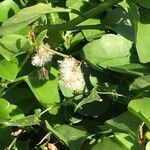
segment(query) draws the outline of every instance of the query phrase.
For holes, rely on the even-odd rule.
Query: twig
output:
[[[7,150],[12,150],[12,149],[15,144],[17,140],[17,138],[14,138],[14,139],[10,144],[8,148],[5,149]]]

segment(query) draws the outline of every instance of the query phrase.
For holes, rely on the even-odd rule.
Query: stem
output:
[[[49,50],[53,53],[59,56],[61,56],[65,58],[69,58],[70,56],[63,54],[59,52],[53,50],[46,46],[41,46],[43,47],[48,50]]]
[[[12,150],[13,147],[17,140],[17,138],[14,138],[14,139],[11,143],[7,149],[8,150]]]
[[[119,96],[124,97],[126,97],[122,95],[117,93],[111,92],[98,92],[99,94],[108,95],[106,94],[111,95]]]
[[[52,106],[48,108],[41,112],[42,113],[38,116],[40,117],[45,113],[53,108],[57,106],[58,105],[53,105],[55,106]]]
[[[52,52],[59,56],[61,56],[65,58],[69,58],[70,56],[63,54],[53,50],[51,50]]]
[[[44,141],[45,140],[46,140],[48,141],[44,144],[47,145],[50,140],[50,137],[51,133],[49,133],[45,135],[42,139],[37,145],[37,146],[41,145]]]
[[[55,30],[64,31],[73,29],[75,26],[83,22],[88,19],[97,15],[105,11],[109,8],[113,6],[122,1],[123,0],[107,0],[107,1],[103,3],[88,11],[83,14],[81,15],[83,16],[79,16],[65,23],[54,25],[39,27],[35,28],[38,29],[42,30],[41,29],[43,28],[44,29],[50,28],[51,30]]]

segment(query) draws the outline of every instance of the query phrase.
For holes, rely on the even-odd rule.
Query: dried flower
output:
[[[60,81],[64,82],[66,87],[67,87],[75,91],[79,91],[84,89],[85,83],[83,75],[81,71],[80,64],[81,66],[81,63],[72,57],[73,58],[66,58],[62,61],[59,61],[60,73],[60,77],[61,77]]]
[[[41,68],[40,69],[38,73],[39,77],[39,80],[48,80],[49,78],[48,71],[45,67],[43,67]]]
[[[19,129],[11,133],[11,136],[18,137],[22,134],[26,132],[26,130]]]
[[[42,45],[40,45],[38,49],[36,54],[32,57],[32,61],[31,62],[33,66],[39,67],[43,67],[45,64],[46,63],[49,61],[51,61],[53,54],[52,52],[48,50]]]

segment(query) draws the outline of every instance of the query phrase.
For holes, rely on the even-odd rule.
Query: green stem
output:
[[[64,31],[73,29],[75,26],[83,22],[88,19],[97,15],[107,10],[118,3],[122,1],[123,0],[107,0],[107,1],[101,4],[90,10],[79,16],[65,23],[54,25],[39,27],[35,28],[38,30],[39,28],[41,31],[42,27],[44,29],[50,28],[51,30],[55,30]]]
[[[14,138],[14,139],[6,150],[12,150],[17,140],[17,138]]]
[[[50,140],[50,137],[51,133],[49,133],[45,135],[42,139],[37,145],[37,146],[41,145],[45,140],[47,141],[43,144],[46,145],[47,145]]]
[[[41,46],[48,50],[52,52],[52,53],[57,55],[60,56],[64,57],[65,58],[69,58],[70,56],[63,54],[59,52],[53,50],[46,46]]]
[[[53,50],[51,50],[53,53],[59,56],[61,56],[65,58],[69,58],[70,56],[63,54]]]
[[[121,94],[116,93],[112,92],[98,92],[99,94],[106,95],[113,95],[115,96],[126,97]]]
[[[38,116],[40,117],[45,113],[48,111],[49,111],[58,105],[53,105],[55,106],[52,106],[48,108],[41,112],[42,113]]]

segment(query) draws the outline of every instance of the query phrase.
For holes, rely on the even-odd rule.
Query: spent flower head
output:
[[[83,75],[81,69],[81,63],[74,58],[72,57],[70,58],[66,58],[62,61],[57,61],[59,62],[60,72],[60,81],[64,82],[65,86],[75,91],[79,91],[84,89],[85,83]]]
[[[39,67],[43,67],[47,62],[52,60],[53,54],[50,50],[47,50],[44,46],[44,44],[42,44],[38,47],[37,52],[32,58],[31,62],[33,66]]]
[[[49,78],[49,74],[48,70],[44,67],[41,67],[39,71],[38,72],[39,80],[48,80]]]

